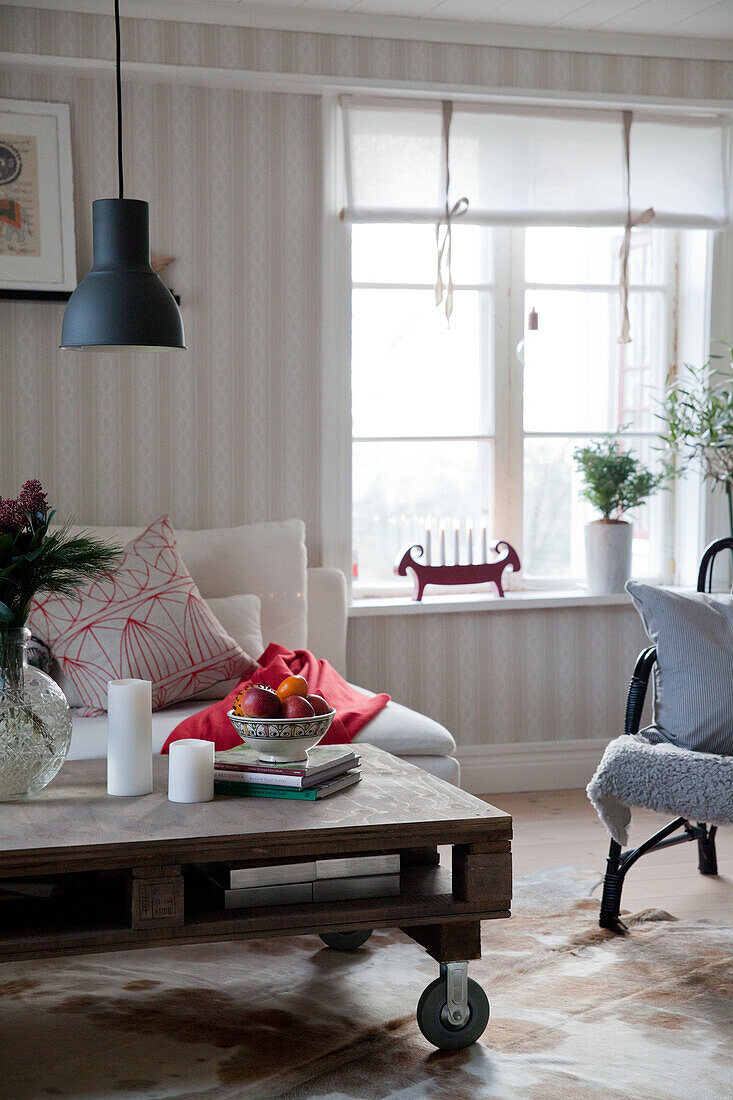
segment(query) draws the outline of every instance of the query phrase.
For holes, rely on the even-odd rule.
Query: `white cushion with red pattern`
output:
[[[205,600],[243,593],[255,594],[261,599],[261,628],[265,643],[277,642],[291,649],[312,648],[309,619],[311,612],[307,607],[307,556],[305,542],[305,524],[301,520],[291,519],[235,527],[195,530],[175,528],[178,551]],[[341,605],[330,591],[328,609],[317,603],[313,610],[315,616],[328,621],[318,623],[319,655],[322,650],[321,635],[331,638],[329,630],[334,614],[338,614],[336,636],[329,648],[340,649],[343,655],[335,662],[342,671],[345,664],[345,592]],[[73,533],[87,532],[118,545],[126,544],[139,534],[140,527],[109,527],[71,528]],[[333,659],[332,653],[323,651],[322,655]]]
[[[189,698],[223,680],[246,677],[256,663],[224,629],[205,602],[176,548],[176,536],[166,515],[157,520],[125,546],[118,568],[109,577],[81,588],[73,597],[43,596],[33,603],[29,622],[32,632],[49,644],[67,682],[73,683],[84,707],[105,710],[107,705],[108,680],[133,677],[151,680],[154,710]]]

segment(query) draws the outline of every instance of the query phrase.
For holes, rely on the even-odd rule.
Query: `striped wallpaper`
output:
[[[62,513],[73,512],[80,522],[129,524],[148,520],[168,509],[178,525],[200,527],[300,515],[315,535],[319,526],[319,327],[320,107],[318,98],[169,85],[126,84],[126,193],[150,200],[153,251],[177,258],[163,276],[181,296],[188,352],[151,355],[93,355],[58,351],[62,304],[0,302],[2,397],[0,405],[0,493],[9,494],[26,476],[39,475]],[[91,253],[91,200],[115,194],[114,82],[106,77],[77,77],[9,69],[0,78],[0,96],[71,103],[79,272],[87,270]]]
[[[124,52],[126,60],[216,68],[382,80],[386,79],[522,89],[562,90],[694,98],[730,98],[733,94],[733,68],[728,62],[679,58],[634,56],[413,41],[139,19],[122,19]],[[111,17],[34,9],[5,8],[0,34],[4,50],[74,56],[112,58],[115,47]]]
[[[398,701],[430,715],[450,729],[461,747],[485,744],[508,744],[609,738],[622,732],[626,690],[637,653],[648,643],[637,612],[630,606],[476,612],[351,618],[348,639],[348,673],[370,689],[388,691]]]

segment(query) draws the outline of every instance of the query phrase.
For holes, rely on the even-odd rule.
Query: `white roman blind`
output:
[[[632,112],[629,142],[630,213],[626,187],[625,112],[620,110],[562,109],[453,102],[450,126],[450,184],[448,208],[465,195],[469,204],[460,221],[474,224],[511,225],[625,226],[653,207],[655,227],[722,228],[729,222],[729,120],[726,115]],[[350,222],[433,222],[446,221],[444,114],[440,101],[372,99],[345,96],[342,101],[345,140],[347,201],[343,216]]]

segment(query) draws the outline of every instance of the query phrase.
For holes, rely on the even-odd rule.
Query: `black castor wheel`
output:
[[[356,950],[364,944],[370,937],[372,933],[371,929],[346,932],[320,933],[320,937],[327,946],[335,950],[347,952]]]
[[[486,1028],[490,1013],[489,1001],[482,987],[470,977],[467,982],[467,997],[469,1013],[467,1021],[460,1025],[455,1025],[450,1022],[447,1003],[446,982],[444,976],[436,979],[425,988],[418,1002],[416,1013],[418,1025],[424,1037],[435,1046],[442,1050],[454,1051],[466,1048],[476,1042]]]

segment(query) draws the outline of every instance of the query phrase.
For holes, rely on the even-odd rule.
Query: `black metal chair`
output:
[[[611,840],[603,889],[599,921],[600,927],[625,933],[626,927],[620,917],[621,897],[626,874],[639,859],[649,852],[686,842],[696,840],[698,845],[698,871],[705,875],[718,875],[717,858],[715,843],[716,827],[701,823],[693,824],[683,817],[678,817],[651,836],[636,848],[623,850],[615,840]],[[638,734],[648,684],[656,659],[656,650],[654,646],[644,649],[637,659],[627,697],[624,727],[624,735]],[[710,592],[715,558],[719,552],[729,550],[733,555],[733,536],[714,540],[705,550],[699,568],[697,583],[697,592]]]

